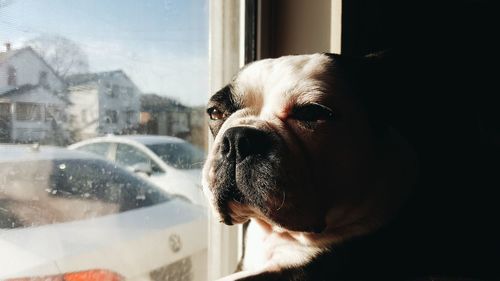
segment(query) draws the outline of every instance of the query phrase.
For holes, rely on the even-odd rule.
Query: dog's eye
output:
[[[333,111],[329,108],[325,106],[318,104],[309,104],[294,108],[291,115],[291,118],[301,121],[310,122],[318,122],[325,121],[333,119]]]
[[[210,119],[213,120],[221,120],[226,118],[230,115],[225,111],[223,111],[215,107],[212,107],[207,110],[207,114],[208,114]]]

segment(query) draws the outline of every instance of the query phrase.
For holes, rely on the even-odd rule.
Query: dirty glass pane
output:
[[[146,163],[149,164],[150,162],[150,158],[144,153],[133,147],[129,145],[122,144],[118,144],[116,152],[116,161],[117,163],[127,167],[128,166],[132,166],[136,164],[142,163]]]
[[[167,163],[179,169],[193,169],[196,167],[200,168],[203,163],[205,155],[202,150],[188,143],[164,143],[160,144],[151,144],[147,146],[163,160]]]
[[[89,152],[95,154],[105,157],[107,157],[109,152],[110,146],[113,144],[105,142],[102,142],[98,143],[93,143],[82,146],[77,150]]]
[[[83,161],[80,159],[52,160],[7,163],[0,163],[0,175],[4,180],[0,184],[0,201],[2,205],[0,209],[0,228],[7,228],[30,227],[61,222],[74,221],[123,212],[134,209],[162,203],[169,200],[169,194],[144,181],[138,180],[136,176],[109,162],[102,160]]]
[[[109,0],[0,0],[0,281],[20,278],[41,278],[45,280],[63,280],[73,272],[82,281],[86,275],[105,271],[114,280],[207,280],[207,205],[201,187],[201,166],[205,158],[207,134],[204,110],[208,89],[208,0]]]

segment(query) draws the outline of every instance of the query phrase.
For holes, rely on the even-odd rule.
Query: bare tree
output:
[[[33,48],[54,70],[60,77],[64,78],[72,74],[88,72],[89,65],[88,62],[88,57],[78,44],[68,38],[57,35],[46,34],[27,41],[25,44]]]
[[[15,1],[13,0],[0,0],[0,8],[2,8],[6,7],[10,5]]]

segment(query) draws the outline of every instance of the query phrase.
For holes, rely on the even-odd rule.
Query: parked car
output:
[[[145,174],[149,180],[169,192],[181,195],[186,197],[196,204],[208,206],[202,190],[201,183],[201,169],[205,156],[204,152],[184,140],[175,137],[165,136],[141,135],[123,135],[119,136],[111,135],[89,139],[70,145],[69,149],[85,151],[97,154],[123,166],[135,172]]]
[[[0,250],[0,280],[205,280],[207,248],[207,226],[205,209],[190,203],[185,199],[173,196],[138,176],[93,154],[53,147],[17,145],[0,145]]]

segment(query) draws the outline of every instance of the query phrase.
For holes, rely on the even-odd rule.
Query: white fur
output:
[[[282,268],[288,266],[300,265],[305,263],[322,251],[320,248],[309,245],[298,239],[285,230],[270,226],[261,221],[256,220],[252,220],[247,229],[247,233],[245,257],[243,267],[244,270],[255,271],[263,268],[272,269]]]

